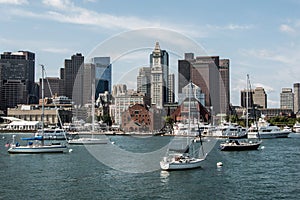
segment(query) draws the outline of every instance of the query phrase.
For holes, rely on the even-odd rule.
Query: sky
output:
[[[135,85],[136,74],[139,67],[149,65],[149,55],[154,48],[155,42],[159,41],[161,48],[170,52],[170,63],[171,71],[176,70],[177,60],[183,58],[184,51],[194,52],[196,56],[210,55],[230,59],[231,93],[231,101],[233,105],[240,105],[240,90],[246,88],[246,77],[249,73],[252,88],[263,86],[268,96],[268,108],[279,108],[280,94],[282,88],[293,88],[293,83],[300,82],[300,55],[300,1],[294,0],[247,0],[243,1],[233,0],[221,0],[201,1],[197,0],[179,1],[162,1],[154,0],[150,1],[130,0],[79,0],[75,1],[67,0],[0,0],[0,52],[15,52],[21,50],[27,50],[36,53],[36,80],[40,77],[37,64],[45,64],[48,76],[59,76],[59,68],[63,67],[65,59],[69,59],[73,54],[81,53],[87,58],[92,55],[103,56],[111,56],[113,65],[113,83],[127,82],[129,88]]]

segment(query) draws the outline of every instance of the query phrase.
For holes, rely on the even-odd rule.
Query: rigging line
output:
[[[201,106],[199,106],[199,112],[198,113],[197,102],[198,104],[199,105],[198,101],[196,97],[196,92],[193,88],[193,84],[191,81],[191,86],[194,98],[194,107],[196,108],[197,114],[197,126],[199,134],[200,143],[203,156],[204,156],[204,150],[202,140],[200,128],[199,123],[199,118]]]
[[[252,108],[253,113],[256,126],[257,132],[258,140],[260,140],[260,136],[259,131],[257,120],[256,111],[254,106],[253,95],[252,96],[251,100],[250,98],[251,102]],[[251,83],[250,81],[249,74],[247,74],[247,84],[249,84],[249,89],[251,92]]]
[[[55,107],[56,112],[58,119],[60,125],[63,130],[64,130],[61,118],[58,111],[57,105],[53,100],[53,103]],[[51,87],[48,79],[46,79],[49,90],[52,97],[53,97],[53,95]],[[46,70],[44,67],[44,72],[46,76],[47,77],[48,77],[47,74]],[[67,137],[64,131],[64,136],[66,141],[67,141]],[[43,84],[43,81],[42,82]]]

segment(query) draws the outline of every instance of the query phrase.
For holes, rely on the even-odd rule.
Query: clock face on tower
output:
[[[155,64],[158,64],[159,60],[158,58],[155,58],[154,61]]]

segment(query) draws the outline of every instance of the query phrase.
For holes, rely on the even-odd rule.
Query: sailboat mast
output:
[[[94,134],[95,128],[95,123],[94,125],[95,121],[95,80],[93,77],[92,82],[92,97],[91,95],[92,103],[92,131]],[[93,134],[92,135],[93,137]]]
[[[191,119],[191,104],[190,106],[191,102],[191,94],[190,96],[191,92],[190,89],[191,91],[191,82],[190,82],[188,90],[188,102],[189,100],[188,109],[188,121],[189,119],[188,124],[188,135],[190,135],[190,131],[191,125],[190,123]]]
[[[248,122],[248,108],[249,104],[248,106],[249,96],[249,91],[250,93],[249,88],[249,84],[248,86],[249,78],[249,74],[247,74],[247,78],[246,87],[247,88],[246,91],[246,129],[248,132],[248,125],[249,127]]]
[[[42,113],[41,117],[42,125],[42,137],[44,136],[44,102],[45,104],[44,99],[44,65],[41,65],[42,69]],[[45,145],[43,144],[44,142],[44,140],[42,139],[42,145]]]

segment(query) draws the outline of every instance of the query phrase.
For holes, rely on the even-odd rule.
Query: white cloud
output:
[[[19,5],[28,4],[28,1],[26,0],[0,0],[0,4],[8,4]]]
[[[69,54],[73,53],[73,51],[69,49],[65,48],[53,48],[49,47],[51,48],[44,48],[40,50],[51,53],[64,54]]]
[[[248,25],[230,24],[223,26],[207,25],[195,28],[195,26],[190,24],[176,24],[168,22],[164,22],[153,20],[147,20],[143,19],[133,16],[128,16],[114,15],[98,12],[81,7],[77,6],[73,1],[67,0],[43,0],[42,2],[46,11],[36,11],[32,12],[23,8],[13,8],[7,11],[8,15],[11,14],[16,16],[37,18],[39,19],[43,19],[65,23],[75,24],[82,25],[87,25],[101,27],[107,29],[116,29],[131,30],[138,29],[146,27],[163,27],[167,29],[173,30],[177,30],[190,36],[200,38],[206,37],[210,35],[209,33],[214,32],[217,30],[247,30],[253,28],[253,25]],[[20,2],[26,0],[19,0]]]
[[[74,6],[72,2],[68,0],[43,0],[43,4],[47,6],[50,6],[56,9],[65,10],[69,8],[73,8]]]
[[[245,25],[233,24],[223,25],[225,26],[209,25],[210,24],[206,25],[207,27],[211,29],[224,30],[248,30],[254,28],[254,26],[252,25]]]
[[[275,49],[271,50],[267,49],[251,49],[245,50],[247,49],[240,50],[240,54],[244,55],[242,56],[247,56],[258,59],[273,61],[278,62],[289,65],[294,65],[298,63],[299,63],[300,60],[297,54],[299,53],[296,51],[295,50],[296,47],[292,48],[287,46],[288,47],[282,47]]]
[[[255,86],[251,89],[255,89],[256,87],[260,87],[264,88],[265,92],[267,93],[271,93],[275,91],[275,89],[271,86],[261,83],[254,83],[253,86]]]
[[[290,33],[288,34],[293,34],[297,31],[289,25],[286,24],[282,24],[282,26],[281,24],[279,28],[281,32]]]

